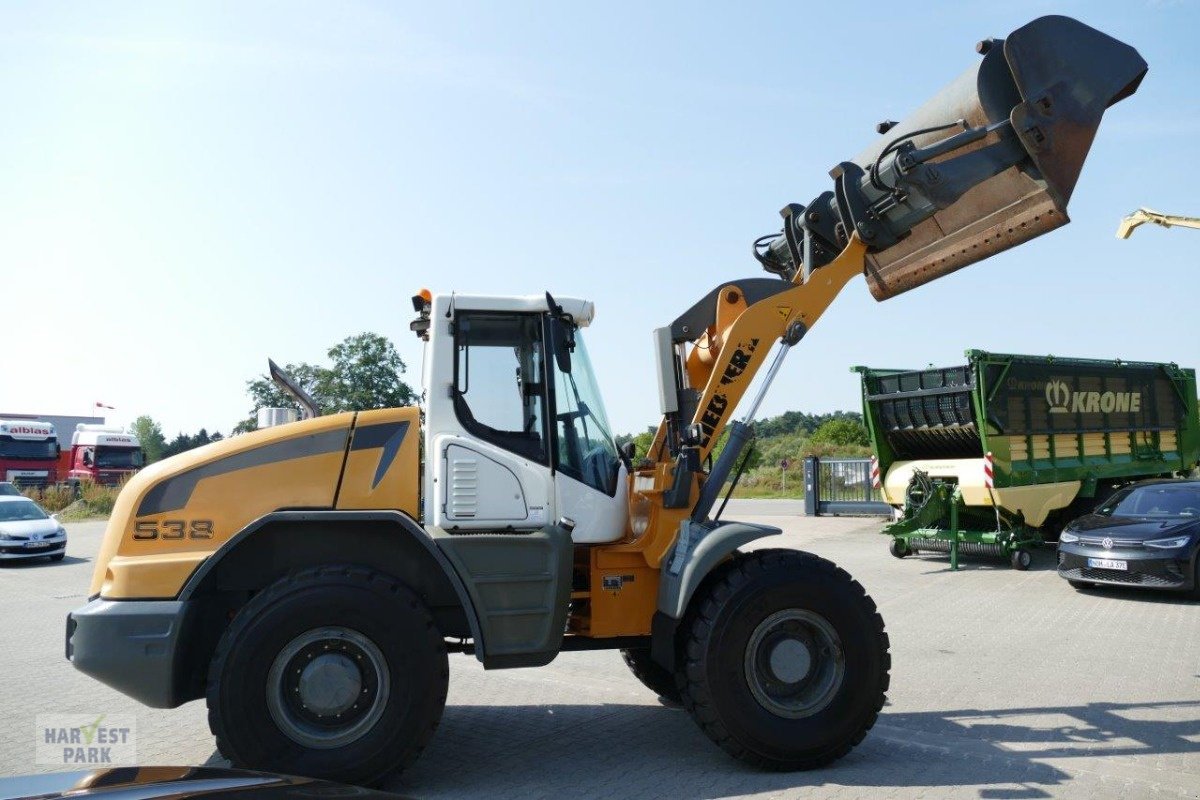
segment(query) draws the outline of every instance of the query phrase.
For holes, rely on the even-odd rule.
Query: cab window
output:
[[[546,410],[545,362],[539,315],[463,311],[455,319],[455,365],[453,401],[457,417],[466,430],[480,439],[539,463],[548,464]]]
[[[610,496],[615,495],[620,464],[619,458],[581,332],[576,332],[570,373],[555,369],[554,393],[555,409],[555,441],[556,469]]]

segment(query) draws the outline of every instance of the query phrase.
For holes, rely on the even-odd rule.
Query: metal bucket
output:
[[[919,148],[933,145],[947,138],[946,124],[963,119],[966,129],[983,127],[1009,120],[1025,154],[1020,161],[968,189],[958,198],[909,228],[896,218],[898,241],[871,250],[865,272],[872,293],[877,300],[887,299],[1067,224],[1066,208],[1105,109],[1135,92],[1148,67],[1135,49],[1071,18],[1047,15],[1016,30],[1005,39],[980,42],[981,60],[853,161],[868,171],[892,143],[909,138]],[[990,132],[986,137],[930,160],[931,165],[947,164],[999,141],[1001,135]],[[913,134],[940,125],[941,131]],[[880,220],[886,227],[890,221],[884,214]]]

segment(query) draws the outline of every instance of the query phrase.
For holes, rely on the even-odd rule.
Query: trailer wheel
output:
[[[348,566],[325,566],[289,575],[259,593],[241,609],[220,640],[209,670],[207,693],[209,723],[221,753],[236,766],[362,784],[375,782],[413,763],[431,737],[442,714],[447,691],[448,667],[444,642],[424,604],[405,585],[379,572]]]
[[[904,541],[897,538],[893,538],[889,545],[889,551],[895,558],[904,558],[911,554],[912,552]]]
[[[636,678],[645,686],[662,699],[674,705],[680,705],[682,701],[680,691],[676,683],[675,675],[651,659],[649,648],[637,648],[635,649],[622,649],[621,654],[625,663]]]
[[[707,735],[730,754],[755,766],[785,770],[813,769],[835,761],[861,742],[874,723],[886,698],[890,666],[889,643],[882,619],[864,588],[833,563],[804,552],[760,550],[738,555],[724,564],[692,602],[684,622],[687,638],[679,677],[684,706]]]
[[[1021,548],[1014,551],[1011,556],[1010,561],[1012,568],[1021,571],[1027,570],[1032,561],[1032,556],[1029,550]]]

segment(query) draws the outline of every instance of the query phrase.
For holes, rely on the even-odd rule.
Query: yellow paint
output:
[[[359,412],[355,424],[355,432],[366,426],[392,422],[409,422],[409,427],[394,460],[377,485],[373,486],[383,452],[382,447],[355,450],[352,443],[349,451],[337,501],[337,509],[395,509],[403,511],[413,518],[420,518],[418,491],[420,484],[420,410],[414,407]]]
[[[251,467],[199,480],[184,508],[138,518],[135,513],[146,494],[163,480],[238,453],[274,443],[330,431],[349,430],[355,415],[346,413],[274,427],[217,442],[146,467],[129,481],[117,499],[96,562],[90,591],[108,598],[175,597],[197,564],[255,519],[282,508],[331,508],[345,455],[344,447],[333,452]],[[213,522],[212,538],[138,539],[134,537],[136,522],[164,524],[176,520],[189,524],[197,519]]]
[[[701,462],[706,459],[769,352],[793,322],[801,322],[810,330],[844,286],[863,270],[866,247],[856,235],[838,257],[812,274],[808,283],[799,283],[801,276],[785,291],[749,306],[731,283],[718,292],[714,326],[698,333],[684,365],[689,387],[702,388],[700,403],[692,422],[707,425],[712,436],[700,447]],[[666,433],[665,425],[660,425],[648,454],[658,462],[634,476],[637,490],[649,499],[650,515],[646,532],[640,538],[592,548],[590,620],[573,619],[573,624],[587,624],[592,635],[637,635],[646,633],[657,606],[657,593],[641,589],[605,599],[597,594],[597,572],[618,561],[656,571],[678,535],[679,523],[688,516],[700,489],[702,477],[692,484],[686,509],[663,508],[663,492],[671,486],[674,466],[664,444]]]

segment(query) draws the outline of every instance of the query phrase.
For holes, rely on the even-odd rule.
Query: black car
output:
[[[1078,590],[1097,584],[1105,584],[1200,592],[1200,578],[1197,554],[1200,549],[1200,480],[1156,480],[1137,483],[1119,490],[1092,512],[1071,522],[1059,536],[1058,573]]]

